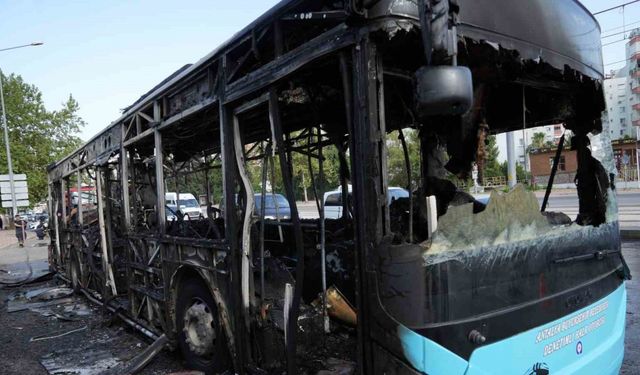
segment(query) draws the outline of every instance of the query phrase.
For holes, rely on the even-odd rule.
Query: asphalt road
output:
[[[94,360],[99,353],[104,356],[117,356],[123,360],[130,358],[149,344],[137,333],[127,329],[117,320],[112,320],[97,307],[91,307],[91,314],[76,321],[64,321],[32,311],[7,313],[6,298],[17,289],[0,288],[0,342],[0,363],[4,363],[0,370],[0,374],[47,374],[40,362],[44,356],[52,356],[70,368],[89,368],[96,370]],[[640,375],[640,241],[628,241],[623,243],[623,254],[634,278],[626,283],[628,294],[624,361],[620,375]],[[32,264],[37,261],[46,264],[46,248],[33,239],[28,239],[26,248],[0,247],[0,269],[15,270],[25,267],[24,263],[10,264],[19,260],[25,261],[25,250],[29,252]],[[141,372],[142,374],[155,375],[184,374],[182,361],[177,354],[165,351]],[[82,331],[63,338],[34,342],[29,339],[37,336],[68,332],[79,327],[88,327]],[[42,287],[56,282],[51,281],[37,285],[25,286],[26,289]],[[79,358],[68,357],[68,353],[81,353]]]
[[[640,192],[632,191],[633,192],[623,191],[619,191],[617,195],[619,218],[621,229],[636,229],[640,230]],[[573,218],[578,214],[578,197],[574,194],[568,194],[566,195],[555,195],[550,197],[549,202],[548,211],[561,211]],[[542,198],[539,198],[541,203]]]
[[[626,192],[622,191],[617,194],[617,200],[619,208],[631,208],[640,209],[640,192]],[[549,201],[550,207],[562,207],[566,208],[568,207],[577,209],[578,203],[578,199],[576,195],[570,194],[564,195],[555,195],[550,197]],[[542,197],[538,199],[542,202]]]

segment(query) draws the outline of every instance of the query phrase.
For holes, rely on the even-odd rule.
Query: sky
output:
[[[121,116],[120,110],[131,104],[150,89],[183,65],[196,62],[277,3],[277,0],[240,0],[232,1],[210,0],[98,0],[92,1],[0,0],[2,19],[0,23],[0,49],[42,40],[45,45],[0,52],[0,68],[5,74],[14,73],[21,75],[26,82],[36,85],[42,92],[46,107],[50,110],[58,109],[71,93],[78,100],[80,107],[80,115],[87,123],[80,137],[87,140]]]
[[[640,2],[607,12],[596,15],[594,15],[600,26],[602,38],[603,63],[605,73],[622,68],[625,64],[625,40],[629,30],[640,27]],[[630,2],[631,0],[581,0],[582,4],[591,12],[594,13]],[[507,158],[506,135],[501,133],[497,138],[497,142],[499,150],[498,160],[503,163]],[[569,1],[567,0],[546,0],[549,1]]]
[[[620,8],[604,13],[595,16],[599,23],[602,31],[603,58],[605,66],[605,72],[622,68],[625,64],[625,45],[624,36],[628,34],[622,34],[631,29],[640,27],[640,2]],[[619,5],[630,2],[632,0],[585,0],[581,2],[593,13]]]
[[[0,52],[0,68],[6,73],[16,73],[41,90],[47,109],[56,110],[72,94],[79,102],[81,116],[87,123],[80,137],[87,140],[120,116],[120,111],[184,64],[196,62],[275,4],[278,0],[237,0],[233,1],[211,0],[97,0],[91,1],[69,0],[64,1],[42,0],[0,0],[2,19],[0,23],[0,49],[42,40],[45,45]],[[622,32],[623,22],[632,27],[640,27],[640,2],[626,7],[597,16],[604,35]],[[622,67],[624,63],[609,64],[625,59],[623,34],[603,39],[603,43],[616,42],[603,48],[605,71]],[[584,0],[583,4],[593,13],[631,0]]]

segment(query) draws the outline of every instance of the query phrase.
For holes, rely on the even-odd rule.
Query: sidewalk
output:
[[[49,268],[48,259],[48,237],[41,241],[38,240],[33,233],[29,233],[23,248],[19,247],[14,231],[9,230],[0,232],[0,281],[7,282],[13,282],[18,280],[22,280],[26,277],[47,273]]]
[[[1,230],[0,233],[0,251],[3,249],[8,246],[17,245],[17,239],[15,236],[15,230],[11,229],[6,229],[8,230]]]

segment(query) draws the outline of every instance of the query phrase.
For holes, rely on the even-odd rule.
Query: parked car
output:
[[[291,208],[289,202],[284,195],[276,193],[267,192],[265,195],[265,218],[269,220],[276,220],[274,219],[286,220],[291,218]],[[261,216],[262,200],[262,193],[254,193],[255,208],[254,213],[255,216]],[[221,211],[224,211],[224,201],[222,201],[219,207]],[[237,204],[239,204],[238,194],[235,195]],[[276,202],[277,204],[277,211],[276,208]],[[277,218],[276,216],[276,210],[277,212]]]
[[[187,193],[179,193],[179,202],[176,202],[177,198],[177,194],[174,192],[166,192],[165,195],[166,205],[169,206],[177,207],[178,211],[182,214],[184,220],[197,220],[202,216],[202,212],[199,204],[197,200],[193,194]]]
[[[332,191],[325,192],[324,197],[324,216],[328,219],[336,219],[342,217],[342,188],[339,187]],[[405,189],[398,187],[388,187],[387,204],[389,205],[396,199],[409,197],[409,192]],[[348,185],[349,198],[348,196],[349,203],[351,206],[351,192],[352,190],[351,185]]]
[[[288,200],[281,194],[265,193],[265,218],[273,220],[277,219],[286,220],[291,218],[291,209]],[[261,215],[262,203],[262,193],[254,193],[255,205],[255,215]],[[276,208],[276,203],[277,205],[277,211]]]

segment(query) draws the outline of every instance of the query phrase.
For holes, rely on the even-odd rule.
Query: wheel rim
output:
[[[185,311],[184,318],[184,325],[183,332],[185,336],[185,341],[191,351],[200,356],[204,356],[211,355],[213,352],[216,333],[214,326],[214,318],[211,308],[203,301],[195,297],[193,302],[189,308]]]

